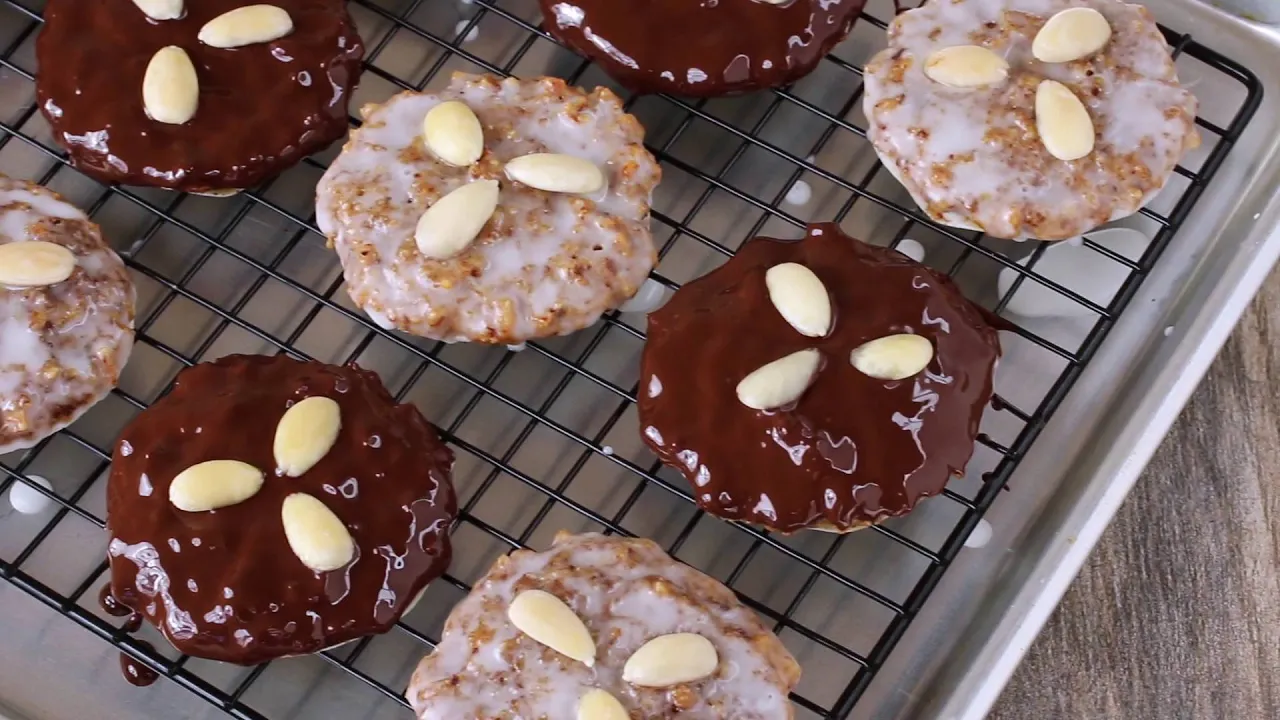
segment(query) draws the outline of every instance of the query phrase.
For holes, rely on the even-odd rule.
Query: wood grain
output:
[[[1127,720],[1280,719],[1280,273],[1275,273],[1254,303],[1011,682],[990,718],[997,720],[1122,719]]]

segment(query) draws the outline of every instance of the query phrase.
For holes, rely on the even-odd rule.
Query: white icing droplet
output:
[[[784,199],[786,203],[793,205],[802,206],[808,203],[812,197],[812,190],[809,184],[803,180],[799,180],[788,190]]]
[[[895,249],[900,253],[918,262],[923,262],[926,256],[926,252],[924,246],[919,242],[910,238],[905,238],[899,242]]]
[[[666,300],[667,290],[664,285],[650,278],[645,281],[635,295],[618,308],[623,312],[650,313],[662,306]]]
[[[980,520],[963,544],[970,548],[980,548],[986,546],[992,538],[993,533],[992,526],[985,520]]]
[[[1171,336],[1174,330],[1174,326],[1168,326],[1164,329],[1163,334],[1166,338],[1167,337]]]
[[[133,452],[133,448],[131,444],[126,440],[122,440],[120,444],[119,450],[122,457],[127,457],[131,456]]]
[[[663,392],[663,386],[657,375],[652,375],[648,384],[648,396],[651,398],[656,398]]]
[[[1055,243],[1048,248],[1032,268],[1033,272],[1070,290],[1100,306],[1106,307],[1130,274],[1130,268],[1089,247]],[[1094,314],[1078,302],[1027,277],[1023,280],[1006,305],[1008,312],[1026,317],[1088,317]],[[1087,234],[1090,241],[1132,260],[1140,258],[1149,241],[1142,233],[1128,228],[1112,228]],[[998,275],[998,292],[1002,298],[1007,294],[1020,274],[1014,268],[1003,268]]]
[[[477,39],[479,32],[479,28],[478,25],[472,28],[460,42],[464,44],[472,42]],[[461,20],[455,25],[454,35],[457,36],[463,32],[471,21],[469,20]]]
[[[376,449],[381,447],[382,441],[380,436],[375,434],[368,439],[366,444],[370,447]]]
[[[9,502],[16,512],[29,515],[41,513],[52,504],[52,500],[27,484],[16,480],[9,490]],[[51,483],[45,478],[35,475],[29,475],[28,478],[33,482],[48,490],[52,490]]]
[[[507,349],[512,352],[521,352],[527,348],[527,343],[518,343],[520,344],[507,345]]]
[[[602,453],[607,456],[612,456],[614,453],[614,449],[608,445],[604,445],[601,449]]]
[[[153,485],[146,473],[142,473],[139,478],[139,495],[143,497],[149,497],[153,492]]]

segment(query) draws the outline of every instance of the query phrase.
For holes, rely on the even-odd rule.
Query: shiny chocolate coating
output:
[[[347,101],[360,72],[364,47],[342,0],[273,0],[291,15],[294,31],[277,40],[230,49],[213,48],[196,39],[203,24],[224,13],[253,3],[248,0],[188,0],[184,16],[178,20],[152,21],[130,0],[49,0],[44,10],[44,25],[37,41],[37,100],[57,142],[66,149],[75,168],[102,181],[193,191],[250,188],[344,136],[348,128]],[[200,91],[196,115],[182,126],[152,121],[144,108],[141,89],[146,68],[156,51],[171,44],[186,51],[196,68]]]
[[[441,575],[450,560],[449,530],[457,511],[450,475],[453,455],[413,405],[397,405],[372,372],[276,357],[237,355],[193,367],[181,372],[172,391],[127,425],[115,446],[107,493],[111,594],[117,603],[144,615],[183,653],[246,665],[281,656],[314,652],[360,636],[388,630],[429,581]],[[294,492],[305,492],[325,503],[347,527],[356,545],[354,561],[336,571],[317,573],[305,566],[289,547],[281,519],[282,500]],[[272,445],[278,422],[289,406],[313,395],[333,398],[341,409],[341,428],[335,443],[318,464],[297,478],[277,474]],[[240,460],[261,469],[267,477],[260,491],[244,501],[212,511],[187,513],[171,505],[168,490],[176,474],[195,464],[214,459]]]
[[[632,91],[708,97],[785,85],[811,72],[826,53],[846,37],[866,0],[785,0],[778,5],[764,0],[539,0],[547,29],[555,38],[602,66],[607,73]]]
[[[696,503],[713,514],[788,532],[810,527],[844,532],[909,512],[920,499],[939,493],[953,475],[961,473],[972,453],[982,414],[992,395],[992,374],[1000,352],[997,330],[988,323],[987,315],[963,297],[951,280],[890,249],[868,245],[844,235],[835,224],[811,225],[802,241],[753,239],[722,267],[678,290],[666,305],[649,316],[638,395],[640,425],[645,443],[689,480]],[[772,303],[764,280],[768,268],[784,262],[804,264],[823,282],[833,305],[832,327],[825,337],[806,337],[786,322]],[[823,360],[810,386],[794,404],[770,411],[756,411],[739,402],[735,388],[744,377],[773,360],[810,347],[820,351]],[[925,371],[901,381],[878,380],[852,366],[850,352],[870,340],[908,332],[928,338],[936,351]]]

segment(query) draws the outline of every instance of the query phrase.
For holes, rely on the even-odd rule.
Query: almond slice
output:
[[[203,512],[237,504],[254,496],[261,488],[264,482],[264,475],[257,467],[235,460],[212,460],[199,463],[184,470],[175,477],[169,488],[169,500],[176,508],[188,512]]]
[[[1036,117],[1037,129],[1042,142],[1049,153],[1059,160],[1068,161],[1084,158],[1093,151],[1095,140],[1095,128],[1087,110],[1082,102],[1067,86],[1053,80],[1044,80],[1038,86],[1036,96]]]
[[[200,42],[215,48],[228,49],[252,44],[268,42],[281,38],[292,32],[294,26],[288,11],[274,5],[260,4],[244,6],[224,13],[206,23],[199,31],[198,38]]]
[[[534,640],[565,656],[583,663],[592,668],[595,663],[596,647],[588,629],[579,617],[565,603],[555,596],[542,590],[529,590],[520,593],[514,598],[508,609],[508,618],[517,629]]]
[[[711,642],[701,635],[690,633],[674,633],[653,638],[640,647],[625,663],[622,676],[626,682],[643,687],[659,688],[697,681],[716,672],[718,665],[718,654]]]
[[[16,287],[36,287],[52,285],[66,280],[72,273],[76,265],[76,259],[73,253],[64,246],[42,241],[20,241],[0,245],[0,284]]]
[[[916,375],[927,367],[934,354],[933,346],[927,338],[912,334],[896,334],[883,337],[867,342],[852,351],[850,361],[855,368],[871,377],[884,380],[900,380]]]
[[[1095,9],[1087,7],[1075,7],[1058,12],[1047,21],[1033,40],[1032,53],[1038,60],[1048,63],[1064,63],[1088,57],[1100,51],[1111,39],[1112,29],[1105,17]]]
[[[565,154],[535,153],[516,158],[507,163],[505,169],[508,177],[527,186],[544,191],[578,194],[591,194],[599,191],[605,187],[605,178],[599,167],[585,159]]]
[[[133,0],[134,4],[147,16],[153,20],[159,21],[179,19],[184,15],[184,0]]]
[[[783,263],[772,267],[765,273],[765,280],[771,301],[780,314],[796,330],[807,337],[823,337],[830,331],[832,316],[830,297],[824,285],[812,270],[798,263]]]
[[[498,181],[486,179],[472,182],[458,188],[443,197],[425,211],[416,226],[415,241],[419,250],[426,258],[443,259],[459,254],[478,236],[497,208],[500,190]]]
[[[150,61],[144,75],[142,90],[144,107],[149,117],[158,122],[178,125],[188,122],[194,115],[198,106],[199,86],[195,68],[186,51],[176,46],[167,46],[156,52]]]
[[[934,52],[927,57],[923,71],[926,76],[938,83],[955,88],[972,88],[999,83],[1007,79],[1009,66],[1005,59],[988,49],[980,46],[964,45],[944,48]]]
[[[621,702],[606,690],[598,689],[592,689],[585,693],[580,699],[575,720],[630,720],[630,716]]]
[[[273,451],[278,471],[289,477],[298,477],[312,468],[328,453],[335,443],[341,427],[341,411],[337,402],[327,397],[313,396],[296,403],[285,412],[277,426],[274,439]]]
[[[444,162],[457,167],[469,166],[482,156],[484,148],[484,139],[482,127],[475,113],[463,102],[452,100],[435,105],[424,117],[423,126],[424,142],[431,151]]]
[[[348,564],[354,556],[354,542],[346,526],[322,501],[305,493],[292,493],[284,499],[281,510],[281,518],[289,546],[302,563],[317,573],[335,570]]]
[[[736,387],[737,396],[745,406],[758,410],[771,410],[795,402],[807,389],[818,369],[822,357],[818,350],[806,349],[791,354],[762,366],[745,377]]]

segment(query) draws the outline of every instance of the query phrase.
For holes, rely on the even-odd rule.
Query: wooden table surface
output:
[[[1276,272],[1256,300],[1015,675],[990,718],[994,720],[1280,720],[1280,272]]]

